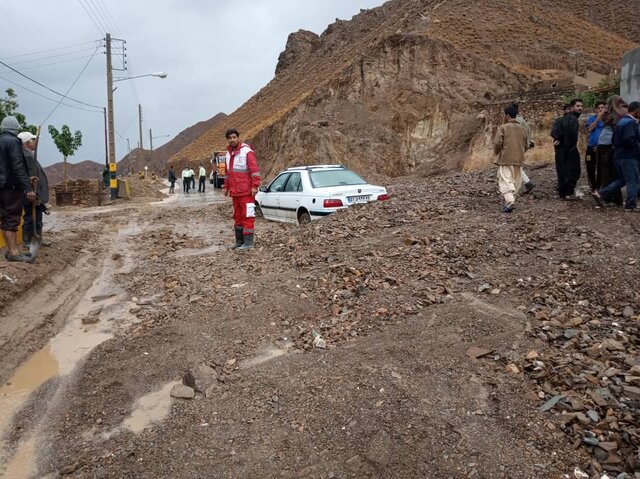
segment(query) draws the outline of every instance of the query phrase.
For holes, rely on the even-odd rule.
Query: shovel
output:
[[[35,260],[40,249],[42,242],[42,238],[37,232],[36,209],[37,211],[37,199],[32,202],[32,214],[33,230],[31,240],[29,247],[29,253],[31,256],[32,260]],[[34,171],[37,176],[37,151],[39,139],[40,132],[40,128],[38,126],[36,137],[36,144],[34,152]],[[33,186],[34,192],[37,188],[37,179],[33,182]]]

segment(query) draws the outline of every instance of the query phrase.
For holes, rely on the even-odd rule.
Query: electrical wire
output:
[[[94,0],[85,0],[93,6],[95,13],[96,11],[99,17],[100,17],[101,21],[108,29],[107,31],[116,33],[114,27],[110,23],[103,12],[98,6],[95,2]]]
[[[65,97],[74,102],[87,106],[95,108],[102,108],[102,107],[84,102],[67,96],[55,90],[54,90],[24,74],[7,64],[0,60],[0,64],[8,68],[14,72],[36,84],[57,95]]]
[[[69,52],[52,55],[48,55],[44,57],[40,58],[33,58],[25,60],[21,60],[10,62],[13,65],[22,65],[22,64],[38,62],[43,61],[47,61],[54,58],[58,58],[85,52],[93,52],[96,47],[95,45],[90,48],[86,48],[75,50]],[[8,59],[4,59],[5,61]]]
[[[93,41],[85,42],[64,47],[60,47],[49,49],[42,50],[33,52],[14,55],[7,57],[2,58],[3,61],[10,60],[14,58],[17,58],[25,56],[29,56],[38,55],[44,53],[61,50],[74,48],[85,45],[90,44],[95,44],[95,40]]]
[[[47,116],[42,122],[40,126],[42,126],[51,116],[57,109],[60,105],[62,101],[66,98],[69,93],[86,70],[88,66],[95,56],[99,48],[96,48],[93,54],[86,63],[80,72],[76,77],[66,92],[64,96],[60,99],[58,103]]]
[[[118,36],[122,36],[121,33],[119,26],[110,12],[109,9],[103,0],[98,0],[98,2],[103,8],[106,13],[107,16],[115,28],[114,31]]]
[[[84,1],[84,3],[91,12],[93,16],[93,17],[99,24],[103,30],[104,32],[108,32],[109,30],[107,25],[105,25],[100,17],[89,2],[89,0],[82,0]]]
[[[96,28],[101,35],[105,33],[105,32],[99,25],[93,17],[89,12],[81,0],[78,0],[78,1],[85,12],[94,24]]]
[[[59,100],[50,98],[40,93],[30,89],[16,82],[6,78],[0,75],[0,80],[3,80],[20,88],[35,95],[57,104]],[[103,114],[103,110],[98,110],[81,107],[65,103],[61,103],[61,105],[70,108],[83,111]]]
[[[54,65],[58,65],[77,61],[81,60],[85,60],[93,55],[83,55],[83,56],[55,62],[47,63],[45,64],[32,66],[24,68],[21,68],[21,71],[27,71],[39,69]],[[9,71],[5,70],[4,71],[0,71],[0,73],[6,73]]]

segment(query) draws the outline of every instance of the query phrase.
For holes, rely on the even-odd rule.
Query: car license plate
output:
[[[364,195],[360,196],[354,196],[348,197],[349,202],[352,204],[363,203],[367,203],[369,200],[370,196],[368,195]]]

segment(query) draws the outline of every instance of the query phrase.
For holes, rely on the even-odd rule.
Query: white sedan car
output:
[[[386,188],[369,184],[356,173],[340,165],[318,165],[312,166],[290,168],[280,173],[267,187],[261,187],[256,197],[256,209],[265,219],[283,222],[304,224],[321,218],[351,205],[386,200],[390,199]]]

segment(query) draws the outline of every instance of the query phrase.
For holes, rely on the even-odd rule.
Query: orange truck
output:
[[[226,177],[226,164],[225,160],[226,156],[226,152],[214,151],[210,160],[211,164],[210,183],[214,185],[215,188],[222,188]]]

